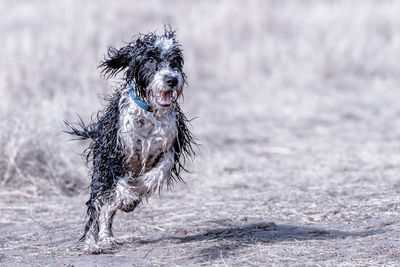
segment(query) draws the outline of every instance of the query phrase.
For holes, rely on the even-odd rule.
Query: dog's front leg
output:
[[[90,217],[88,222],[87,222],[85,235],[84,238],[84,245],[83,250],[89,253],[93,253],[95,254],[102,253],[103,249],[107,249],[112,247],[118,244],[115,240],[112,233],[112,224],[113,218],[118,208],[115,204],[114,198],[108,196],[101,199],[95,200],[93,205],[90,210]]]
[[[146,173],[141,176],[141,179],[146,189],[146,195],[153,194],[156,190],[160,189],[164,181],[168,180],[171,176],[172,169],[174,165],[174,155],[171,150],[170,152],[164,153],[159,160],[156,166]]]
[[[114,238],[113,236],[112,229],[112,224],[114,216],[118,208],[115,202],[116,201],[108,201],[110,202],[104,204],[101,208],[99,215],[98,221],[99,227],[99,231],[98,235],[99,245],[102,248],[109,248],[114,246],[118,244]]]

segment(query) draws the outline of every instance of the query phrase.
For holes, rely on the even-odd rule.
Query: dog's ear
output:
[[[120,49],[119,50],[115,48],[110,46],[108,49],[107,58],[106,56],[104,60],[99,66],[99,68],[103,68],[102,69],[101,73],[107,78],[114,77],[121,71],[128,67],[133,59],[133,52],[134,48],[132,46],[128,45]]]

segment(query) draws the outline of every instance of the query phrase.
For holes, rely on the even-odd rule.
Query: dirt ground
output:
[[[210,265],[233,266],[400,266],[400,88],[400,36],[399,3],[388,1],[329,1],[325,2],[301,1],[256,1],[252,2],[234,1],[172,2],[151,1],[147,3],[119,1],[107,2],[50,1],[26,2],[20,6],[10,0],[0,4],[3,21],[0,31],[6,38],[0,52],[2,121],[0,171],[0,265],[69,266],[187,266]],[[113,231],[121,245],[100,255],[86,255],[76,248],[76,243],[83,231],[88,180],[87,170],[79,156],[86,144],[70,142],[60,133],[62,118],[74,120],[76,111],[86,120],[100,107],[99,94],[107,93],[113,81],[106,82],[100,78],[96,67],[108,44],[117,46],[134,33],[162,28],[162,22],[169,22],[179,28],[178,35],[184,46],[189,85],[185,90],[184,110],[189,117],[200,117],[193,121],[193,130],[201,144],[197,157],[189,167],[192,172],[184,176],[186,183],[180,183],[143,203],[132,213],[117,213]]]

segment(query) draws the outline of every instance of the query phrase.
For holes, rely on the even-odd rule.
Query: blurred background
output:
[[[331,223],[358,222],[352,226],[364,224],[376,214],[391,221],[398,206],[399,179],[400,95],[400,1],[230,1],[226,0],[216,1],[121,1],[21,1],[1,0],[0,8],[0,195],[5,196],[23,196],[29,198],[87,196],[88,176],[82,153],[87,143],[68,141],[69,137],[62,133],[64,118],[75,122],[78,114],[86,121],[104,105],[103,97],[111,92],[118,79],[104,80],[97,68],[109,45],[119,48],[135,34],[156,31],[162,34],[164,22],[177,29],[177,39],[183,44],[188,85],[184,90],[183,109],[189,118],[200,117],[193,121],[192,129],[202,145],[197,158],[190,168],[194,172],[185,176],[187,183],[165,193],[166,205],[177,208],[182,202],[194,212],[201,204],[211,210],[219,209],[218,215],[198,210],[202,215],[241,221],[242,216],[266,220]],[[78,209],[84,214],[83,199]]]
[[[68,142],[62,132],[62,119],[75,120],[78,113],[87,121],[101,106],[101,100],[111,89],[116,79],[108,81],[100,77],[97,67],[108,45],[120,47],[135,34],[163,30],[163,23],[169,23],[177,30],[178,38],[183,45],[185,54],[185,68],[190,85],[185,89],[184,109],[188,116],[202,118],[194,121],[194,131],[207,150],[211,143],[249,142],[259,143],[286,134],[297,137],[309,130],[312,134],[344,137],[350,135],[357,137],[357,142],[363,143],[379,135],[397,137],[398,114],[400,41],[399,36],[400,18],[398,12],[400,5],[390,1],[234,1],[172,1],[168,2],[156,1],[137,2],[127,1],[5,1],[0,2],[1,21],[0,80],[1,121],[0,156],[0,182],[5,190],[18,189],[30,194],[74,194],[87,183],[86,170],[78,156],[72,152],[80,153],[83,144]],[[281,142],[293,142],[292,137]]]

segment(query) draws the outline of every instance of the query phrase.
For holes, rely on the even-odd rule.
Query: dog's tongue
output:
[[[171,103],[171,97],[172,91],[170,90],[168,91],[161,92],[160,97],[160,104],[165,105],[170,105]]]

